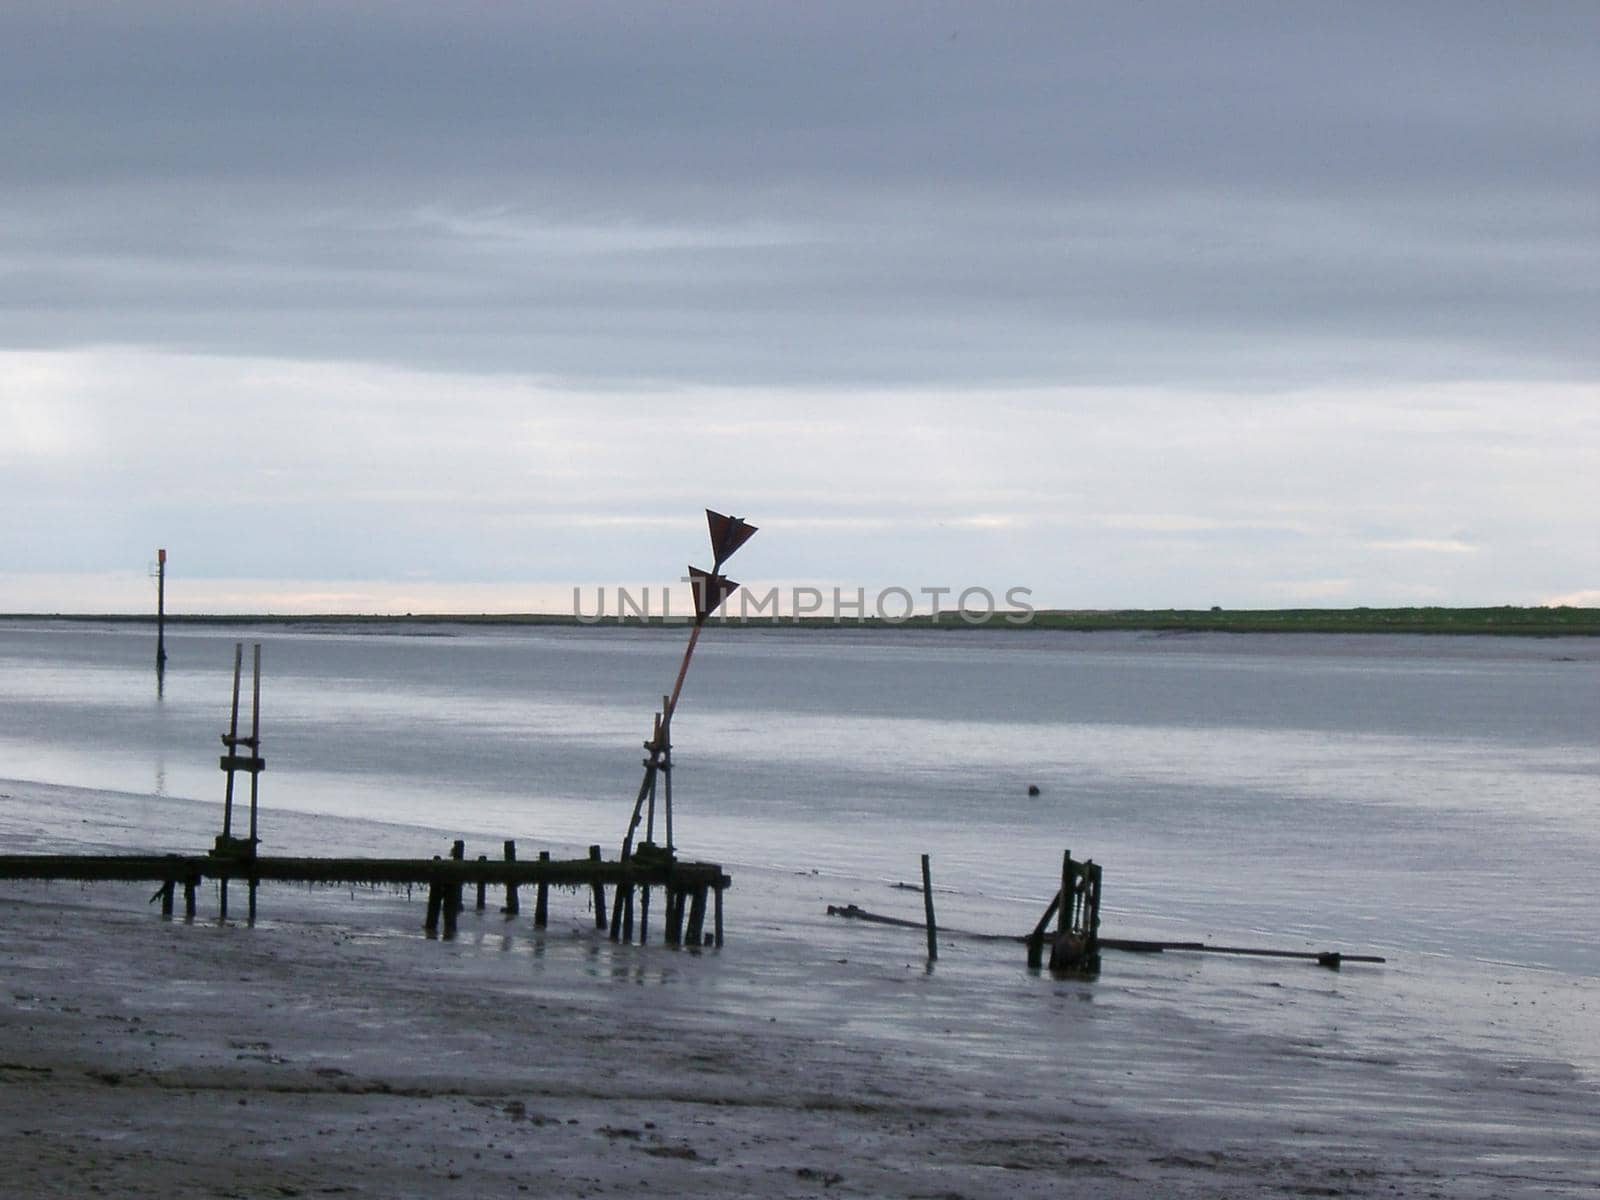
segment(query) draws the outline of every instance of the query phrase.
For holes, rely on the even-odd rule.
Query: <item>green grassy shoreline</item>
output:
[[[1522,636],[1527,637],[1600,636],[1600,608],[1502,606],[1481,608],[1446,608],[1440,607],[1252,610],[1039,610],[1024,624],[997,614],[979,623],[949,612],[901,621],[755,618],[726,620],[727,625],[745,627],[940,629],[955,631],[996,628],[1023,632],[1054,629],[1092,632],[1109,630],[1258,633],[1335,633]],[[326,628],[333,627],[474,625],[485,626],[598,626],[682,625],[682,619],[580,621],[571,614],[510,613],[506,614],[168,614],[169,627],[267,625]],[[152,614],[0,613],[0,621],[52,621],[154,625]]]

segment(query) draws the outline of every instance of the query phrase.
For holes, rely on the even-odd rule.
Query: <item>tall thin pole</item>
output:
[[[697,615],[671,695],[666,701],[664,714],[658,715],[653,738],[649,748],[650,756],[645,762],[645,772],[621,853],[622,860],[631,859],[634,835],[639,825],[647,799],[652,802],[652,817],[656,774],[660,767],[662,747],[670,736],[670,721],[683,686],[691,658],[706,617],[703,613]]]
[[[229,755],[235,755],[238,742],[238,717],[242,663],[242,643],[236,643],[233,677],[232,700],[229,733],[223,740],[227,746]],[[228,769],[226,778],[224,824],[223,833],[225,837],[231,836],[231,829],[234,783],[234,770]]]
[[[261,677],[261,643],[255,643],[253,650],[253,677],[252,724],[250,744],[252,757],[260,759],[260,699]],[[249,830],[250,854],[253,859],[256,855],[259,770],[251,769]]]
[[[159,673],[164,667],[167,657],[164,645],[164,587],[166,560],[166,548],[158,548],[158,641],[156,657],[156,665]]]
[[[625,862],[631,859],[635,834],[644,816],[646,801],[650,804],[647,837],[653,837],[657,774],[664,766],[668,773],[666,788],[666,816],[668,849],[672,846],[672,822],[670,800],[670,749],[671,725],[693,654],[703,627],[710,616],[738,585],[722,576],[721,570],[726,560],[756,532],[756,528],[735,517],[729,517],[707,510],[707,518],[712,541],[714,565],[709,573],[690,566],[691,585],[695,593],[695,619],[672,690],[656,720],[643,776],[619,858]]]
[[[656,780],[657,770],[649,770],[646,775],[649,780],[649,788],[646,827],[646,841],[653,843],[655,827],[656,797],[657,793]],[[645,749],[649,751],[652,757],[646,760],[646,766],[650,767],[653,762],[658,763],[662,737],[662,721],[659,712],[655,719],[652,741],[645,743]]]
[[[669,856],[674,850],[672,795],[672,770],[670,732],[668,727],[663,723],[661,735],[661,754],[659,770],[663,777],[666,846]],[[667,708],[667,698],[663,697],[663,709]]]

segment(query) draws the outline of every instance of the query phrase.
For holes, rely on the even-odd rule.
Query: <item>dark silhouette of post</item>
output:
[[[163,671],[167,657],[164,645],[164,584],[167,553],[165,548],[158,548],[157,578],[158,586],[158,608],[157,617],[158,639],[156,655],[156,666],[159,673]]]

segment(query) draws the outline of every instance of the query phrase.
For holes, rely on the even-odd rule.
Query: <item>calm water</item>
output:
[[[1489,960],[1600,978],[1594,923],[1600,841],[1600,646],[1587,641],[997,632],[741,631],[713,628],[703,637],[676,721],[677,842],[685,853],[748,868],[815,874],[822,893],[914,877],[919,853],[931,852],[949,924],[1010,931],[1030,924],[1050,893],[1063,848],[1105,864],[1108,934],[1269,939]],[[639,778],[640,746],[686,640],[682,630],[444,628],[418,631],[182,630],[171,636],[164,692],[157,695],[148,630],[0,623],[0,777],[112,790],[131,811],[105,814],[157,849],[177,849],[158,827],[138,829],[139,795],[221,801],[218,732],[226,726],[234,640],[263,642],[263,835],[268,853],[333,849],[276,843],[273,814],[288,810],[423,826],[492,848],[504,837],[560,844],[619,843]],[[398,828],[381,850],[435,853]],[[50,841],[50,814],[38,814],[37,838]]]

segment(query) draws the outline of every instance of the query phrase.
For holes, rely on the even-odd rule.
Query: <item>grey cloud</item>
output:
[[[587,386],[633,380],[832,386],[1163,382],[1254,387],[1423,378],[1588,378],[1594,371],[1597,174],[1593,54],[1600,14],[1592,5],[884,4],[80,4],[11,3],[0,16],[0,344],[22,348],[124,343],[188,350],[529,373]]]
[[[123,174],[234,171],[245,177],[340,168],[389,176],[449,169],[681,181],[805,178],[945,181],[1003,176],[1017,186],[1125,180],[1367,182],[1386,176],[1466,181],[1518,165],[1592,179],[1595,165],[1572,155],[1593,132],[1582,120],[1599,18],[1591,6],[1089,4],[1011,6],[902,4],[582,4],[533,5],[337,4],[286,6],[12,4],[7,11],[6,93],[31,170]]]

